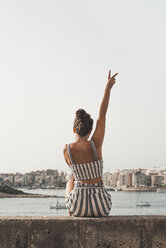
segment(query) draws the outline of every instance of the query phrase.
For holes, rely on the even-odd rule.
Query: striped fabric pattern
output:
[[[66,206],[72,216],[89,217],[95,217],[108,216],[111,209],[112,204],[111,199],[111,195],[108,193],[103,185],[103,182],[101,182],[93,184],[87,184],[75,181],[77,182],[73,183],[75,184],[74,188],[66,199]]]
[[[104,186],[102,180],[98,183],[90,184],[80,182],[78,181],[97,178],[102,176],[103,170],[103,159],[98,159],[96,149],[93,140],[89,140],[94,154],[95,161],[86,163],[79,164],[75,164],[71,154],[70,145],[67,146],[69,156],[72,164],[71,163],[70,168],[74,177],[74,188],[66,198],[66,206],[72,216],[95,217],[108,216],[111,209],[112,204],[111,199],[111,195],[107,191]]]
[[[74,176],[75,180],[79,180],[77,181],[88,179],[93,179],[102,176],[103,170],[103,160],[101,159],[93,162],[92,162],[80,164],[74,164],[70,165],[70,168]]]

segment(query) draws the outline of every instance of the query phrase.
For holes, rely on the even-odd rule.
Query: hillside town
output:
[[[155,170],[144,169],[138,168],[140,169],[133,169],[117,170],[117,171],[113,173],[109,173],[109,172],[103,174],[103,180],[106,186],[111,187],[116,189],[135,188],[151,188],[162,187],[166,186],[166,169],[162,170],[158,170],[154,169]]]
[[[140,169],[132,169],[118,170],[112,173],[106,172],[103,175],[103,181],[105,186],[114,189],[120,190],[138,188],[151,188],[162,187],[166,186],[166,169],[162,170],[155,170],[157,169],[151,170],[144,169],[138,168]],[[18,172],[14,174],[15,173],[0,173],[0,184],[4,184],[16,187],[41,188],[46,189],[46,188],[50,189],[57,188],[65,188],[67,180],[67,173],[61,171],[50,169],[38,171],[33,171],[28,173],[22,174]]]
[[[48,169],[46,170],[41,170],[33,171],[28,173],[22,174],[18,172],[16,174],[12,173],[6,173],[0,174],[0,184],[5,184],[16,187],[20,187],[37,188],[44,188],[42,189],[51,188],[64,188],[66,184],[67,178],[67,173],[61,172],[57,171],[59,170]]]

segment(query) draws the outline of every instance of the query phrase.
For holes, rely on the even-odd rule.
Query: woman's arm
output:
[[[110,70],[108,76],[108,80],[107,82],[104,94],[100,107],[99,114],[97,122],[96,128],[92,137],[95,143],[98,148],[101,148],[103,142],[105,131],[105,127],[106,115],[108,107],[110,96],[110,92],[112,87],[115,83],[115,77],[116,77],[118,73],[114,74],[111,78],[111,72]]]

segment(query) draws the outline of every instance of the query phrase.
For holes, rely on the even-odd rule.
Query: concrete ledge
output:
[[[110,216],[112,217],[98,218],[85,218],[63,217],[0,217],[0,248],[69,248],[112,248],[166,248],[166,216]]]

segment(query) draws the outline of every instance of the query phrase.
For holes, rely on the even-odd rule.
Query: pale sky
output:
[[[102,0],[64,0],[11,0],[7,1],[3,0],[0,3],[0,173],[11,172],[17,172],[25,173],[33,170],[54,169],[69,171],[64,159],[62,150],[65,144],[74,142],[75,137],[72,130],[75,111],[79,108],[83,108],[90,113],[96,124],[100,103],[103,95],[109,68],[114,73],[118,72],[116,83],[112,89],[110,103],[107,115],[106,132],[103,148],[104,171],[112,171],[125,168],[151,168],[158,166],[166,169],[166,47],[166,34],[165,30],[166,18],[166,0],[160,0]]]

